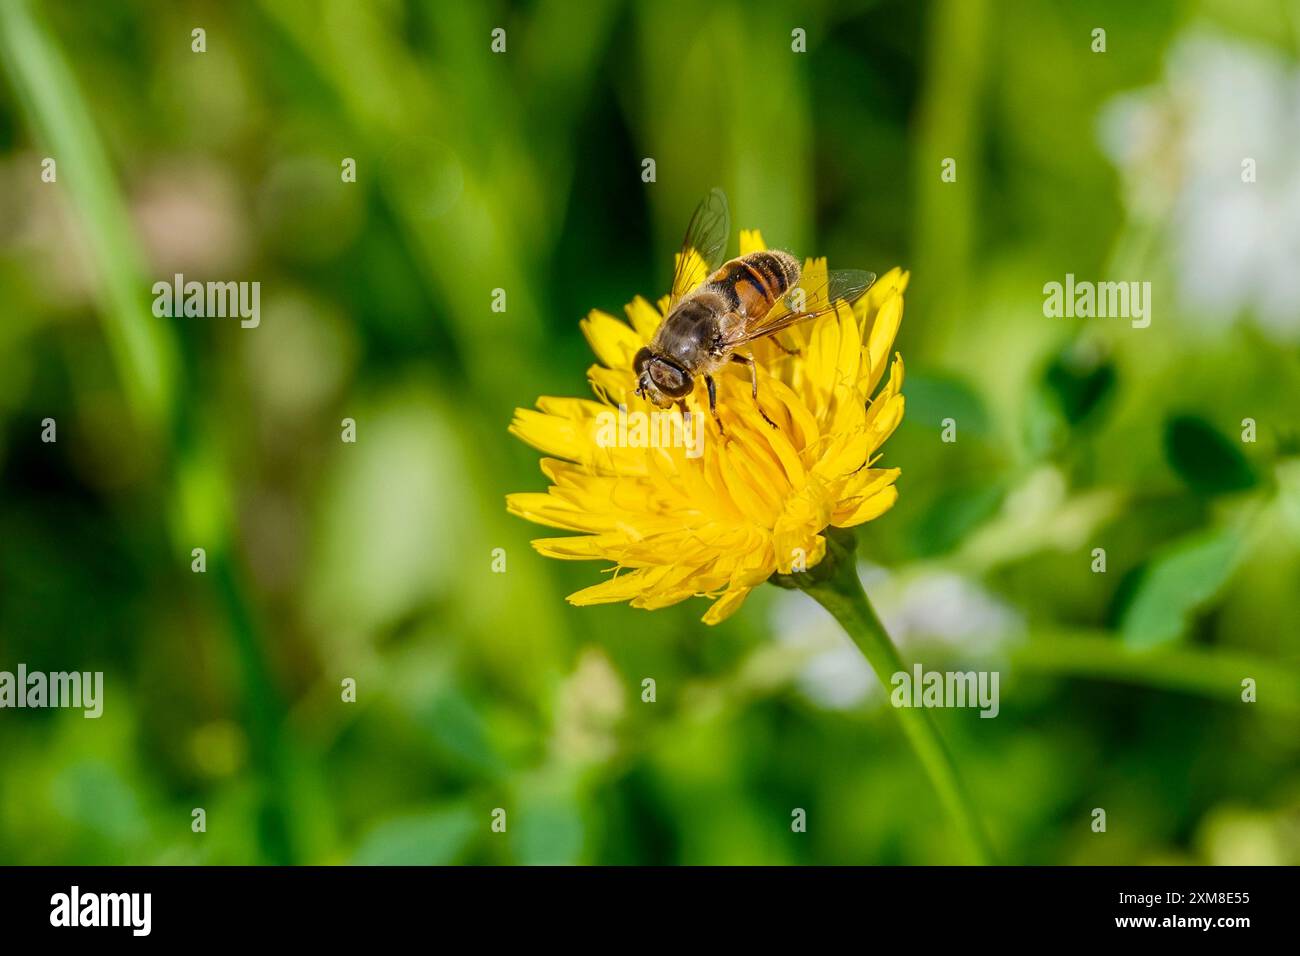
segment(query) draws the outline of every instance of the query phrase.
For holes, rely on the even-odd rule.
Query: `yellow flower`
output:
[[[626,307],[628,323],[594,309],[581,326],[600,363],[589,370],[588,379],[599,400],[541,397],[536,410],[518,409],[509,431],[546,454],[540,467],[552,484],[547,492],[508,495],[508,510],[531,521],[583,535],[541,538],[532,543],[542,555],[569,560],[601,560],[612,563],[612,578],[568,596],[575,606],[624,601],[637,608],[658,609],[697,595],[716,599],[702,620],[714,625],[736,611],[750,591],[776,573],[814,567],[826,553],[825,528],[858,526],[890,509],[897,497],[898,468],[876,468],[877,450],[902,420],[903,360],[888,358],[901,319],[908,274],[895,267],[855,303],[781,333],[783,347],[767,339],[755,343],[760,404],[778,428],[765,423],[751,394],[749,371],[736,364],[716,376],[723,435],[709,416],[704,384],[697,380],[687,407],[707,428],[701,455],[689,447],[621,447],[598,436],[620,403],[631,413],[658,411],[635,393],[634,354],[650,341],[668,309],[668,296],[654,306],[639,296]],[[824,286],[826,259],[807,260],[800,286],[812,290]],[[758,231],[741,231],[740,254],[766,248]],[[875,394],[889,363],[887,383]]]

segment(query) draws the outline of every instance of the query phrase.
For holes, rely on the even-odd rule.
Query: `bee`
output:
[[[848,270],[831,272],[812,289],[800,288],[801,266],[794,256],[782,250],[759,251],[723,262],[730,228],[729,213],[725,194],[715,187],[698,206],[689,223],[677,261],[667,314],[651,342],[634,356],[633,367],[638,380],[637,394],[663,409],[675,404],[686,414],[685,398],[693,392],[698,375],[706,382],[711,415],[723,433],[717,410],[715,374],[730,362],[748,367],[755,404],[758,398],[758,376],[754,356],[742,351],[747,345],[833,311],[840,300],[852,305],[877,278],[870,271]],[[772,428],[778,427],[760,407],[759,413]]]

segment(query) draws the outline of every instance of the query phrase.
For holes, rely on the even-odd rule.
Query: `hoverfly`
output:
[[[757,368],[753,356],[737,351],[751,343],[831,312],[841,300],[851,305],[871,286],[877,276],[864,270],[832,271],[812,289],[800,289],[801,266],[795,256],[780,250],[759,251],[723,262],[730,228],[728,207],[724,193],[715,187],[699,205],[689,223],[675,269],[668,312],[648,347],[638,350],[632,366],[638,378],[637,394],[663,409],[674,403],[685,413],[685,398],[693,391],[696,376],[703,376],[707,387],[710,410],[720,430],[714,374],[731,361],[749,368],[754,401],[758,396]],[[759,407],[760,415],[774,428],[778,427]],[[702,276],[697,264],[701,259],[705,267]]]

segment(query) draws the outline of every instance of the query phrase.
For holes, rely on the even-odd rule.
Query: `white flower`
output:
[[[1165,221],[1179,306],[1188,318],[1222,325],[1246,311],[1276,339],[1300,339],[1300,165],[1300,67],[1266,47],[1194,31],[1177,42],[1168,55],[1164,80],[1156,87],[1117,97],[1102,111],[1100,129],[1101,144],[1124,175],[1128,205],[1136,220]],[[1253,161],[1254,182],[1243,181],[1247,159]]]

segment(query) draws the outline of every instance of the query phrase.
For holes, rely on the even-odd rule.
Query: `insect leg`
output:
[[[764,420],[774,429],[778,428],[777,424],[771,420],[758,404],[758,381],[756,364],[752,358],[738,353],[733,353],[732,360],[749,368],[751,377],[752,393],[756,406]]]
[[[801,354],[801,351],[797,348],[792,348],[788,347],[780,340],[778,336],[774,335],[769,338],[774,344],[786,354],[792,356],[797,356]]]
[[[676,401],[676,405],[681,412],[683,424],[685,425],[689,424],[690,414],[686,403],[684,399]]]
[[[714,419],[718,426],[720,434],[725,434],[725,430],[719,417],[716,410],[716,384],[712,376],[706,374],[704,377],[706,382],[709,400],[710,411]]]

